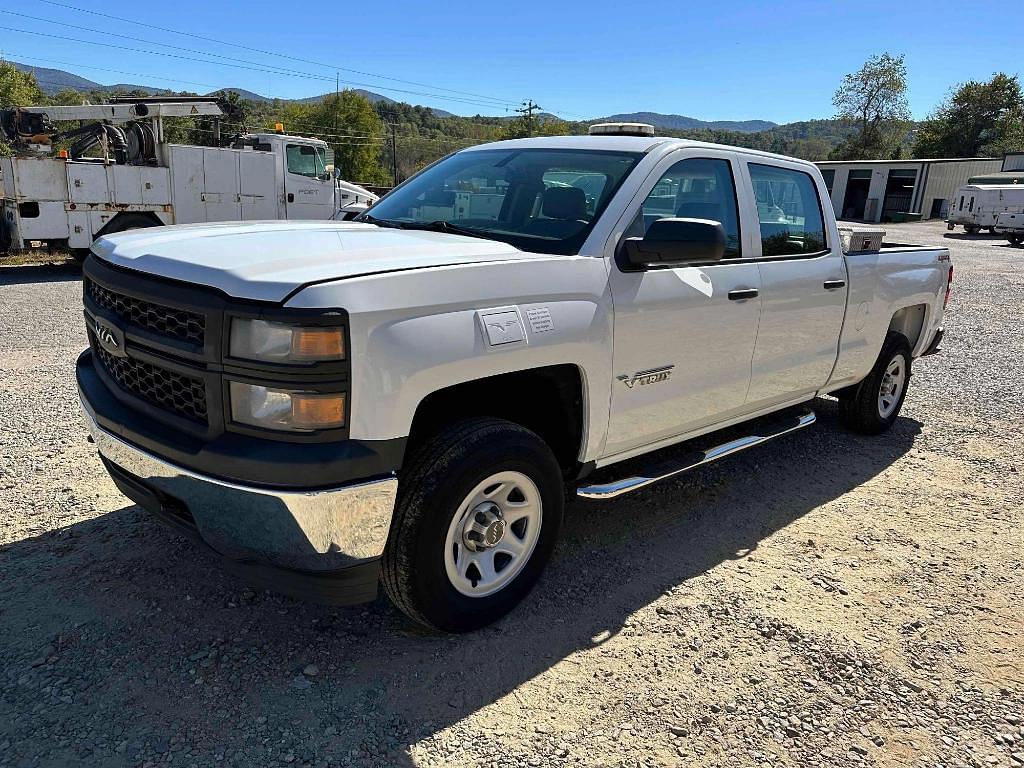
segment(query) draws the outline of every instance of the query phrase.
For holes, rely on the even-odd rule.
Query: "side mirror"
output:
[[[682,218],[664,218],[653,221],[643,238],[627,238],[622,244],[621,257],[626,268],[634,270],[660,266],[677,266],[692,263],[703,263],[719,261],[723,258],[726,245],[725,230],[720,222],[704,219]]]

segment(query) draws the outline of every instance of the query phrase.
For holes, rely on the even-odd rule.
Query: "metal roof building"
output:
[[[973,178],[1021,170],[1020,174],[1007,173],[1006,177],[1024,177],[1024,152],[1009,153],[1002,158],[968,158],[852,161],[824,161],[816,163],[823,173],[837,219],[882,222],[914,218],[946,218],[949,204],[957,189]],[[1014,183],[1007,181],[987,183]]]

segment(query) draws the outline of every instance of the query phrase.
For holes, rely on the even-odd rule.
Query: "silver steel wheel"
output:
[[[462,594],[472,597],[484,597],[495,593],[511,583],[529,561],[538,540],[543,519],[543,505],[539,489],[530,478],[520,472],[507,471],[494,474],[475,486],[455,512],[446,537],[444,556],[447,575],[453,587]]]
[[[881,382],[878,398],[878,413],[883,418],[888,418],[896,409],[905,386],[907,377],[907,370],[906,361],[903,355],[895,355],[887,366]]]

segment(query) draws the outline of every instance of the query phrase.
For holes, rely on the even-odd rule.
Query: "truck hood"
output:
[[[306,284],[382,272],[515,259],[530,256],[505,243],[445,233],[395,229],[350,222],[268,222],[185,225],[137,230],[105,236],[92,245],[92,252],[110,264],[161,277],[209,286],[237,298],[278,302]]]

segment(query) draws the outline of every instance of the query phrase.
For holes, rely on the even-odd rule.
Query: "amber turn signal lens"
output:
[[[297,394],[292,394],[292,418],[291,423],[294,428],[312,430],[344,427],[345,421],[345,393],[327,395]]]
[[[342,328],[295,328],[292,333],[292,343],[291,358],[298,360],[310,360],[343,359],[345,355],[345,343]]]

